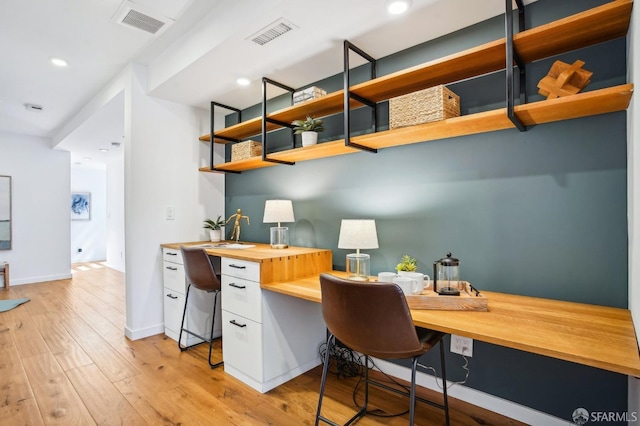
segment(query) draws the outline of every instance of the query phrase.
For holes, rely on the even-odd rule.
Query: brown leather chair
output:
[[[365,397],[364,406],[344,425],[349,425],[367,413],[369,383],[406,395],[406,393],[369,379],[368,372],[369,356],[384,359],[412,359],[411,385],[409,394],[410,400],[410,425],[414,424],[416,399],[444,409],[446,425],[449,425],[449,418],[447,394],[445,385],[443,393],[444,402],[441,404],[415,397],[416,370],[419,357],[427,352],[439,342],[443,383],[446,383],[446,378],[442,338],[446,333],[415,327],[404,295],[400,287],[392,283],[366,283],[342,279],[329,274],[320,274],[322,298],[322,313],[330,334],[328,337],[315,425],[321,421],[334,425],[335,423],[321,415],[321,410],[331,350],[337,339],[348,347],[365,355]]]
[[[188,286],[186,292],[184,308],[178,342],[178,347],[183,351],[203,343],[209,343],[209,352],[208,361],[211,368],[217,367],[223,364],[223,360],[217,363],[212,363],[211,359],[213,340],[213,335],[215,322],[217,303],[221,288],[220,278],[216,273],[207,253],[203,248],[194,248],[180,247],[183,259],[186,278]],[[192,286],[199,290],[214,293],[213,311],[210,336],[205,337],[184,328],[185,319],[188,306],[190,290]],[[181,344],[182,340],[183,332],[199,338],[203,341],[186,347]]]

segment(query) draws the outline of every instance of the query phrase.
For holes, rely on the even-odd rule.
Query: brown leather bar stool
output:
[[[322,313],[330,334],[328,338],[315,424],[318,425],[320,420],[331,425],[338,425],[321,415],[321,410],[331,350],[336,338],[348,347],[365,355],[365,398],[364,405],[345,425],[349,425],[367,413],[369,383],[406,395],[406,393],[369,379],[368,372],[368,356],[384,359],[412,359],[411,385],[409,394],[410,402],[410,425],[414,424],[416,399],[443,409],[445,413],[445,423],[449,426],[449,417],[443,344],[441,339],[446,333],[415,327],[404,295],[400,287],[392,283],[366,283],[347,280],[328,274],[320,274],[322,298]],[[428,351],[439,342],[443,385],[443,404],[438,404],[415,396],[417,364],[419,357]]]
[[[194,248],[180,247],[182,255],[187,283],[188,284],[185,301],[178,343],[179,350],[183,351],[203,343],[209,343],[209,352],[208,361],[211,368],[217,367],[223,364],[223,360],[217,363],[212,363],[211,359],[216,312],[218,296],[220,294],[221,286],[219,277],[216,273],[207,253],[203,248]],[[214,293],[213,313],[212,317],[211,332],[208,338],[188,330],[184,328],[185,319],[188,306],[190,290],[192,286],[199,290]],[[181,344],[183,332],[199,338],[203,341],[186,347]]]

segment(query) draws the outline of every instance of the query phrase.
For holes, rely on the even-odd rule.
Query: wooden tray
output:
[[[431,289],[424,290],[421,294],[413,295],[407,295],[406,298],[410,309],[439,310],[456,310],[479,311],[488,311],[487,298],[480,292],[476,297],[476,292],[471,290],[469,282],[465,282],[465,291],[461,291],[460,296],[443,296],[436,293]]]

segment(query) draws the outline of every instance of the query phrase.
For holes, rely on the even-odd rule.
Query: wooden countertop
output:
[[[250,248],[240,249],[235,249],[220,247],[209,247],[225,243],[234,244],[234,241],[224,241],[220,243],[216,243],[204,241],[196,242],[172,243],[161,244],[161,247],[179,250],[181,246],[194,246],[198,245],[203,246],[210,255],[262,263],[266,261],[286,257],[292,257],[317,253],[331,252],[331,250],[326,249],[299,247],[291,247],[284,249],[274,249],[268,244],[249,242],[241,242],[241,244],[255,246]]]
[[[411,310],[415,325],[467,337],[494,344],[586,365],[640,378],[640,356],[630,310],[624,309],[491,292],[482,292],[488,299],[488,312],[428,310]],[[322,302],[318,275],[301,279],[261,285],[264,289],[315,302]],[[345,276],[344,272],[333,271],[334,275]]]

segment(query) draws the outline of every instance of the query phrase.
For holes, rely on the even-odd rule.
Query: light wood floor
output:
[[[31,300],[15,309],[0,314],[0,425],[9,425],[312,425],[314,420],[321,370],[317,368],[265,394],[261,394],[224,373],[224,368],[209,370],[204,346],[182,353],[177,349],[176,342],[161,334],[133,342],[124,337],[125,315],[124,278],[122,274],[96,263],[75,265],[73,279],[17,286],[0,291],[0,299],[27,297]],[[323,414],[343,423],[353,412],[352,392],[357,379],[338,379],[334,374],[328,381]],[[450,398],[452,425],[520,424],[511,420]],[[371,401],[373,405],[394,413],[403,411],[407,404],[406,399],[375,390]],[[418,403],[417,425],[443,425],[443,411]],[[358,425],[404,425],[409,417],[405,415],[389,418],[369,416],[359,421]],[[421,389],[422,396],[437,398],[437,394]],[[222,357],[219,344],[215,357]]]

